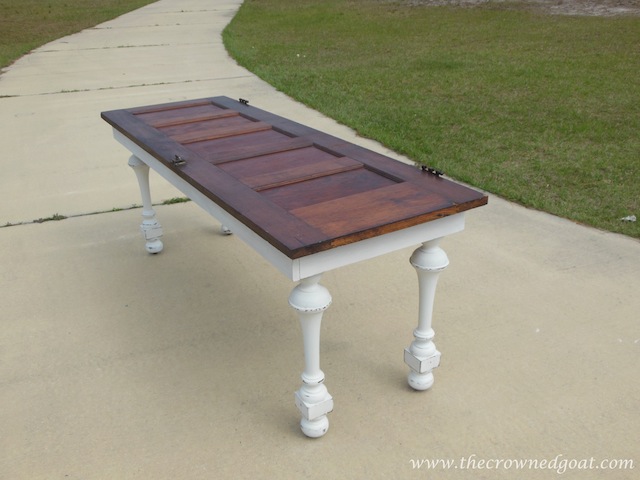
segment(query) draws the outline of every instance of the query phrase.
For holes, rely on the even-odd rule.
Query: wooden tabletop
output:
[[[402,229],[487,204],[487,196],[475,190],[252,106],[225,96],[183,102],[103,112],[101,117],[117,130],[157,159],[288,257],[293,259]]]

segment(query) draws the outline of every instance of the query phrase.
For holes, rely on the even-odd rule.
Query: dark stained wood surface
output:
[[[226,97],[213,98],[102,112],[103,119],[290,258],[296,258],[416,225],[486,204],[488,198],[482,193],[268,112]],[[173,165],[176,154],[187,161],[182,166]]]

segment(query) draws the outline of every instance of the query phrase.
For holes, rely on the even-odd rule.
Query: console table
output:
[[[324,383],[324,374],[320,368],[320,327],[323,313],[331,304],[331,294],[319,282],[323,272],[414,245],[419,245],[409,260],[418,272],[419,294],[419,317],[413,340],[403,355],[409,369],[408,382],[415,390],[426,390],[433,385],[433,369],[439,365],[440,355],[433,342],[432,311],[438,274],[449,264],[446,253],[439,247],[439,239],[464,229],[464,212],[487,203],[487,195],[443,178],[441,173],[428,168],[415,168],[369,150],[252,106],[246,100],[214,97],[203,99],[103,112],[101,117],[112,126],[115,138],[132,153],[128,163],[135,171],[141,192],[143,206],[141,227],[148,253],[158,253],[163,250],[162,229],[152,205],[149,184],[149,168],[153,169],[221,223],[225,234],[233,232],[290,279],[299,282],[289,297],[289,304],[297,311],[302,328],[305,364],[300,388],[295,393],[295,402],[302,415],[301,429],[309,438],[325,435],[329,425],[327,414],[333,410],[333,400]]]

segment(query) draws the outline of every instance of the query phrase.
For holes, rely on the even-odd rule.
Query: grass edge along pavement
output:
[[[418,162],[444,171],[447,175],[523,205],[601,229],[640,238],[640,222],[622,221],[623,217],[640,214],[640,78],[640,38],[640,16],[602,17],[554,16],[527,8],[523,2],[505,4],[489,3],[473,8],[410,6],[412,2],[369,0],[327,0],[246,0],[222,34],[228,52],[239,63],[287,95]]]

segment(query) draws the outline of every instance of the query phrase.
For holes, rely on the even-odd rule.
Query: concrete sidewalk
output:
[[[489,205],[468,213],[466,230],[442,243],[452,263],[440,278],[434,318],[435,340],[444,357],[432,391],[419,393],[409,390],[402,355],[417,321],[416,277],[408,261],[412,248],[325,274],[323,281],[335,300],[323,319],[321,364],[336,405],[328,435],[315,441],[301,435],[293,399],[302,369],[302,347],[297,318],[286,302],[293,285],[235,237],[218,236],[216,223],[192,203],[157,207],[158,216],[165,229],[163,254],[149,257],[138,232],[140,209],[79,216],[140,203],[135,177],[126,164],[129,154],[113,139],[100,111],[216,95],[249,98],[252,104],[390,155],[389,151],[287,98],[237,65],[225,53],[219,34],[240,6],[240,0],[163,0],[101,25],[51,43],[26,56],[0,76],[0,133],[5,154],[2,158],[0,225],[21,223],[57,214],[73,217],[63,221],[0,227],[0,283],[2,303],[0,338],[0,479],[415,478],[553,478],[556,470],[480,469],[412,469],[412,460],[472,458],[476,463],[496,459],[581,460],[634,459],[635,470],[567,470],[563,478],[637,478],[640,460],[640,384],[637,379],[640,356],[640,241],[589,229],[491,197]],[[152,173],[152,192],[157,201],[182,195]]]

